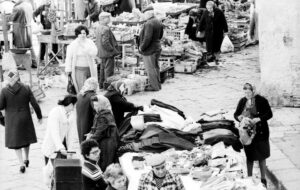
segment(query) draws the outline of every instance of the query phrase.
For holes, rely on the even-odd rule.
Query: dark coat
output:
[[[31,115],[29,104],[30,103],[35,111],[38,119],[42,118],[41,110],[29,86],[25,85],[21,83],[17,82],[13,87],[8,86],[3,88],[1,92],[0,99],[0,110],[5,110],[5,128],[6,126],[5,135],[5,146],[9,148],[17,148],[25,146],[37,142],[36,134],[35,131]]]
[[[85,140],[86,137],[84,135],[90,132],[91,129],[93,125],[94,115],[95,117],[95,112],[92,106],[91,97],[97,94],[93,91],[88,91],[83,95],[79,93],[77,96],[78,99],[76,104],[77,120],[77,126],[79,138],[79,141],[80,143]]]
[[[257,124],[256,133],[257,131],[256,138],[264,140],[267,140],[269,137],[269,129],[268,125],[267,120],[271,119],[273,115],[269,104],[267,99],[262,96],[258,95],[256,95],[255,98],[255,105],[257,110],[257,114],[259,114],[255,117],[259,117],[261,121]],[[238,118],[242,113],[246,104],[247,100],[248,99],[244,97],[239,101],[238,105],[234,114],[234,118],[238,121],[239,121]]]
[[[13,23],[13,44],[18,48],[31,48],[32,46],[32,35],[31,20],[27,20],[27,19],[31,19],[27,17],[30,10],[26,10],[24,8],[22,4],[28,2],[20,2],[14,5],[13,12],[10,19]]]
[[[135,107],[134,104],[131,103],[127,101],[125,97],[120,94],[119,92],[115,91],[108,91],[105,95],[109,100],[111,104],[113,113],[116,123],[117,127],[119,128],[119,127],[124,120],[124,113],[127,112],[132,112],[137,110],[138,108]]]
[[[202,16],[200,22],[199,27],[199,31],[203,31],[205,30],[207,52],[211,53],[215,53],[220,51],[220,50],[224,35],[224,32],[228,32],[228,28],[226,19],[223,12],[219,9],[218,8],[214,8],[214,16],[212,17],[210,16],[208,11],[206,10]]]
[[[42,5],[36,9],[33,14],[34,17],[33,17],[35,20],[35,17],[40,16],[41,24],[42,24],[44,29],[51,29],[51,23],[47,17],[47,16],[42,14],[42,12],[46,10],[47,6],[48,5]]]
[[[255,103],[257,114],[257,115],[253,117],[259,117],[261,121],[256,124],[256,134],[250,145],[244,147],[247,159],[252,161],[257,160],[263,160],[269,157],[270,155],[269,134],[269,127],[267,121],[268,120],[273,116],[270,106],[267,99],[259,95],[255,95]],[[238,105],[234,114],[234,118],[239,122],[238,118],[242,113],[246,104],[247,100],[244,96],[239,102]]]
[[[84,12],[84,17],[87,18],[85,17],[90,16],[90,20],[93,22],[99,21],[99,15],[101,11],[100,8],[100,6],[96,0],[93,0],[95,1],[90,4],[92,5],[89,5],[89,2],[86,6]]]
[[[98,49],[98,54],[96,55],[100,58],[111,58],[118,54],[119,54],[118,45],[114,35],[109,27],[104,25],[99,25],[96,31],[96,45]]]
[[[115,162],[117,158],[116,156],[116,152],[118,147],[119,139],[119,135],[118,130],[115,123],[114,117],[110,110],[102,110],[96,114],[94,120],[94,124],[92,128],[92,132],[93,134],[91,138],[97,141],[99,144],[101,152],[99,165],[102,171],[105,171],[106,167],[111,164]]]
[[[159,52],[161,51],[161,47],[160,40],[162,39],[163,35],[163,26],[162,24],[157,18],[153,17],[154,18],[150,18],[144,25],[140,33],[139,38],[139,47],[141,51],[141,54],[146,55],[151,55],[155,53],[155,52]]]

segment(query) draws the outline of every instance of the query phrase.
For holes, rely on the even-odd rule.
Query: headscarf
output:
[[[6,77],[7,82],[12,83],[10,82],[14,82],[14,83],[18,81],[19,79],[19,72],[17,70],[13,69],[12,69],[8,71],[5,77]]]
[[[111,105],[110,102],[105,96],[101,95],[98,95],[92,98],[92,100],[96,102],[98,102],[99,106],[98,110],[95,110],[98,112],[104,110],[108,110],[112,111]]]
[[[256,86],[250,83],[246,82],[243,87],[243,89],[247,87],[249,87],[253,93],[253,97],[257,94],[256,90]]]
[[[85,92],[92,91],[96,92],[98,88],[99,84],[97,79],[93,77],[91,77],[89,78],[85,81],[83,86],[81,90],[80,89],[80,93],[81,95],[85,95],[87,93]]]
[[[125,83],[122,81],[115,81],[111,83],[107,90],[110,91],[116,91],[120,93],[121,94],[124,92],[125,88]]]

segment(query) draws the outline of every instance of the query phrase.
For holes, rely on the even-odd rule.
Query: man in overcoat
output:
[[[154,10],[152,6],[148,6],[143,12],[145,13],[146,19],[147,20],[142,29],[139,38],[139,50],[142,55],[143,55],[143,59],[146,71],[149,79],[150,87],[146,88],[146,90],[151,91],[157,91],[161,90],[160,77],[159,58],[161,53],[161,46],[160,41],[163,36],[163,26],[161,22],[154,15]]]
[[[119,54],[118,45],[114,35],[108,25],[110,21],[111,14],[107,12],[102,12],[99,16],[99,21],[100,23],[96,31],[96,45],[98,49],[98,52],[97,57],[101,59],[97,62],[101,62],[100,63],[99,85],[101,90],[104,86],[104,83],[107,79],[109,77],[113,75],[114,75],[114,71],[115,65],[114,57]]]

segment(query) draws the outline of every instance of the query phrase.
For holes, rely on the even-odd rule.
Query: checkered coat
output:
[[[167,173],[164,180],[163,181],[161,189],[158,189],[153,175],[153,171],[150,172],[141,177],[138,188],[138,190],[185,190],[185,189],[181,180],[177,175],[172,174],[168,172]]]

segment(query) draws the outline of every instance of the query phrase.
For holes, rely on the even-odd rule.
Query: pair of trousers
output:
[[[150,55],[143,55],[143,59],[145,67],[145,69],[147,73],[149,80],[150,86],[153,90],[158,91],[161,89],[160,76],[159,59],[161,52],[161,50]]]
[[[109,77],[114,75],[114,67],[115,69],[114,57],[109,57],[111,58],[102,58],[101,60],[100,67],[99,82],[100,88],[103,88],[104,87],[104,83],[107,79]]]
[[[41,48],[40,46],[41,49],[40,60],[44,60],[45,55],[46,51],[46,45],[48,44],[42,43],[41,44]],[[58,51],[58,44],[52,44],[52,51],[56,54]]]
[[[80,91],[84,84],[85,80],[91,77],[91,75],[90,68],[88,67],[77,67],[76,65],[75,70],[75,78],[78,89],[78,93]]]

